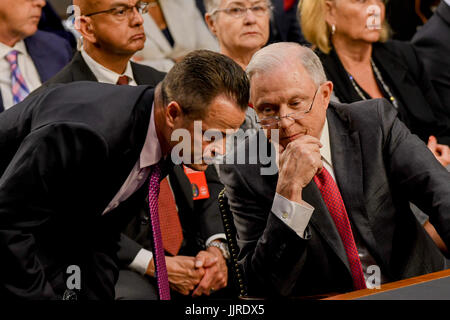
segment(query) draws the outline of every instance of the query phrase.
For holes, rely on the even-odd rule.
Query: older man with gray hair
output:
[[[430,219],[446,244],[450,246],[450,174],[439,163],[419,138],[411,133],[397,117],[397,113],[383,98],[350,104],[329,103],[334,84],[326,80],[319,58],[309,49],[293,43],[278,43],[264,48],[254,55],[247,68],[251,86],[250,99],[258,115],[262,128],[267,129],[267,140],[252,136],[235,152],[247,152],[250,145],[271,144],[273,153],[279,155],[279,175],[260,175],[263,164],[222,165],[221,173],[236,225],[239,250],[239,262],[243,269],[250,295],[266,295],[299,296],[351,291],[449,268],[448,260],[428,236],[411,211],[409,200],[430,215]],[[277,135],[280,141],[270,141]]]

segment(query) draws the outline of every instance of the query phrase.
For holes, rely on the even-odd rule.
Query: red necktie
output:
[[[120,76],[117,82],[117,85],[127,85],[129,84],[129,80],[128,76],[123,75],[125,76]]]
[[[295,2],[295,0],[284,0],[284,11],[288,11],[293,6]]]
[[[362,267],[352,232],[348,216],[339,190],[334,180],[326,169],[324,167],[321,172],[314,177],[314,181],[318,187],[325,203],[337,228],[339,234],[344,246],[348,259],[353,280],[353,285],[355,290],[366,288]]]
[[[160,184],[160,190],[158,202],[159,213],[161,232],[164,248],[168,252],[175,256],[176,256],[181,246],[183,239],[183,234],[174,197],[167,178],[164,178]]]

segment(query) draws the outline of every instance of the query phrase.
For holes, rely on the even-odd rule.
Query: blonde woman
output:
[[[419,60],[412,46],[408,43],[396,41],[386,41],[388,37],[388,27],[385,21],[385,6],[383,0],[302,0],[298,11],[302,29],[306,39],[316,47],[325,69],[327,76],[334,84],[336,97],[342,102],[347,103],[374,98],[386,98],[397,110],[400,118],[412,132],[416,134],[423,140],[441,163],[445,166],[450,165],[450,154],[448,146],[450,142],[450,117],[441,105],[422,64]]]
[[[450,165],[450,119],[443,109],[427,75],[413,48],[409,43],[397,41],[388,41],[388,27],[384,20],[385,16],[384,0],[301,0],[298,12],[305,38],[315,46],[322,61],[327,76],[334,84],[334,93],[341,103],[349,103],[374,98],[386,98],[397,109],[399,117],[409,129],[424,141],[440,163],[445,166]],[[447,249],[434,228],[428,221],[428,217],[413,206],[416,216],[442,251],[446,253]],[[441,144],[438,144],[435,135]]]

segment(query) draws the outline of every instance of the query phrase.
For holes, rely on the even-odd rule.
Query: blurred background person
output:
[[[20,102],[31,92],[63,68],[72,59],[72,50],[68,42],[60,37],[50,33],[38,30],[38,26],[44,5],[46,4],[44,0],[1,0],[0,6],[0,112]]]
[[[413,38],[412,42],[420,57],[424,64],[433,85],[440,99],[443,106],[447,108],[447,111],[450,115],[450,0],[443,0],[431,19],[419,30]]]
[[[296,42],[300,44],[307,45],[308,43],[305,39],[302,33],[298,19],[296,14],[299,1],[297,0],[271,0],[273,7],[273,13],[271,17],[270,30],[270,35],[268,43],[283,42]]]
[[[392,38],[397,40],[410,41],[414,35],[428,20],[432,16],[434,10],[441,0],[386,0],[386,18],[392,30]]]
[[[99,0],[94,3],[88,0],[74,0],[74,5],[80,6],[81,16],[76,24],[77,30],[83,37],[83,44],[81,50],[76,53],[70,63],[46,84],[59,83],[67,83],[75,81],[95,81],[112,84],[147,85],[155,86],[164,78],[165,74],[150,67],[129,61],[133,55],[144,47],[145,37],[143,26],[143,19],[141,13],[146,12],[147,8],[146,3],[141,1],[135,1],[134,6],[129,6],[126,0],[121,3],[113,0]]]
[[[223,188],[212,165],[205,173],[199,172],[195,175],[204,175],[204,186],[209,192],[209,196],[198,200],[194,198],[191,184],[181,165],[169,169],[168,178],[161,182],[159,205],[164,215],[160,215],[162,232],[166,254],[166,264],[173,298],[191,294],[195,296],[224,294],[220,291],[227,283],[227,268],[226,261],[220,248],[225,245],[224,231],[217,200],[218,194]],[[74,0],[74,4],[80,7],[82,15],[79,20],[78,31],[83,37],[83,48],[74,57],[71,63],[44,85],[77,81],[96,81],[104,83],[123,85],[150,85],[155,86],[164,78],[165,74],[148,66],[130,62],[130,58],[144,46],[145,36],[135,39],[136,35],[144,34],[142,14],[147,14],[147,3],[139,1],[129,2],[125,0],[118,2],[114,0],[100,0],[94,3],[89,0]],[[127,209],[136,214],[121,235],[118,255],[120,268],[118,280],[115,287],[117,300],[157,300],[158,298],[152,251],[151,230],[149,223],[147,197],[143,194],[140,206]],[[217,257],[216,263],[204,264],[204,275],[195,266],[196,261],[210,260]]]
[[[38,25],[38,29],[41,30],[54,33],[68,41],[73,49],[75,50],[77,44],[76,39],[74,35],[71,31],[67,30],[63,23],[62,18],[66,16],[66,15],[61,16],[57,13],[49,1],[45,5],[42,10],[42,15]]]
[[[254,53],[264,46],[268,42],[270,29],[269,26],[270,22],[271,6],[270,1],[266,0],[205,0],[205,6],[207,11],[205,19],[212,33],[216,36],[219,43],[221,53],[229,57],[239,64],[244,70]]]
[[[450,142],[450,118],[441,104],[424,68],[413,47],[409,43],[397,41],[386,41],[388,37],[384,3],[380,0],[361,1],[343,0],[302,0],[299,10],[302,29],[307,40],[317,48],[328,78],[334,83],[334,93],[341,103],[347,103],[374,98],[386,98],[397,110],[400,118],[410,130],[421,138],[444,166],[450,164],[450,155],[448,151]]]
[[[144,49],[136,54],[134,58],[137,62],[148,65],[165,72],[169,71],[175,63],[179,61],[188,53],[197,49],[205,49],[218,51],[218,46],[217,42],[209,31],[203,20],[194,0],[146,0],[148,3],[148,14],[144,15],[144,28],[147,38]]]
[[[270,17],[272,8],[269,0],[205,0],[206,13],[205,18],[206,22],[212,33],[216,36],[219,43],[221,53],[231,58],[245,70],[254,53],[264,46],[268,42],[270,30]],[[257,127],[257,117],[255,112],[252,108],[248,108],[244,125],[241,128],[245,130]]]

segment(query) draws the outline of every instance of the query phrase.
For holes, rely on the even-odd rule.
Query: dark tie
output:
[[[161,169],[159,164],[152,166],[152,171],[149,180],[149,209],[151,221],[154,247],[153,253],[155,266],[155,273],[157,281],[160,300],[170,300],[170,290],[165,260],[165,256],[161,234],[158,207],[158,200],[160,188],[160,183]]]
[[[165,250],[175,256],[177,255],[183,240],[183,234],[174,197],[167,178],[166,178],[161,181],[158,205],[161,229],[162,240],[164,245]]]
[[[337,228],[339,234],[344,246],[348,259],[353,280],[353,285],[355,290],[366,288],[362,267],[352,232],[351,227],[344,203],[336,183],[327,170],[324,167],[321,172],[314,177],[314,181],[318,187],[325,203]]]
[[[128,76],[123,75],[125,76],[120,76],[117,82],[117,85],[127,85],[129,84],[129,80]]]

